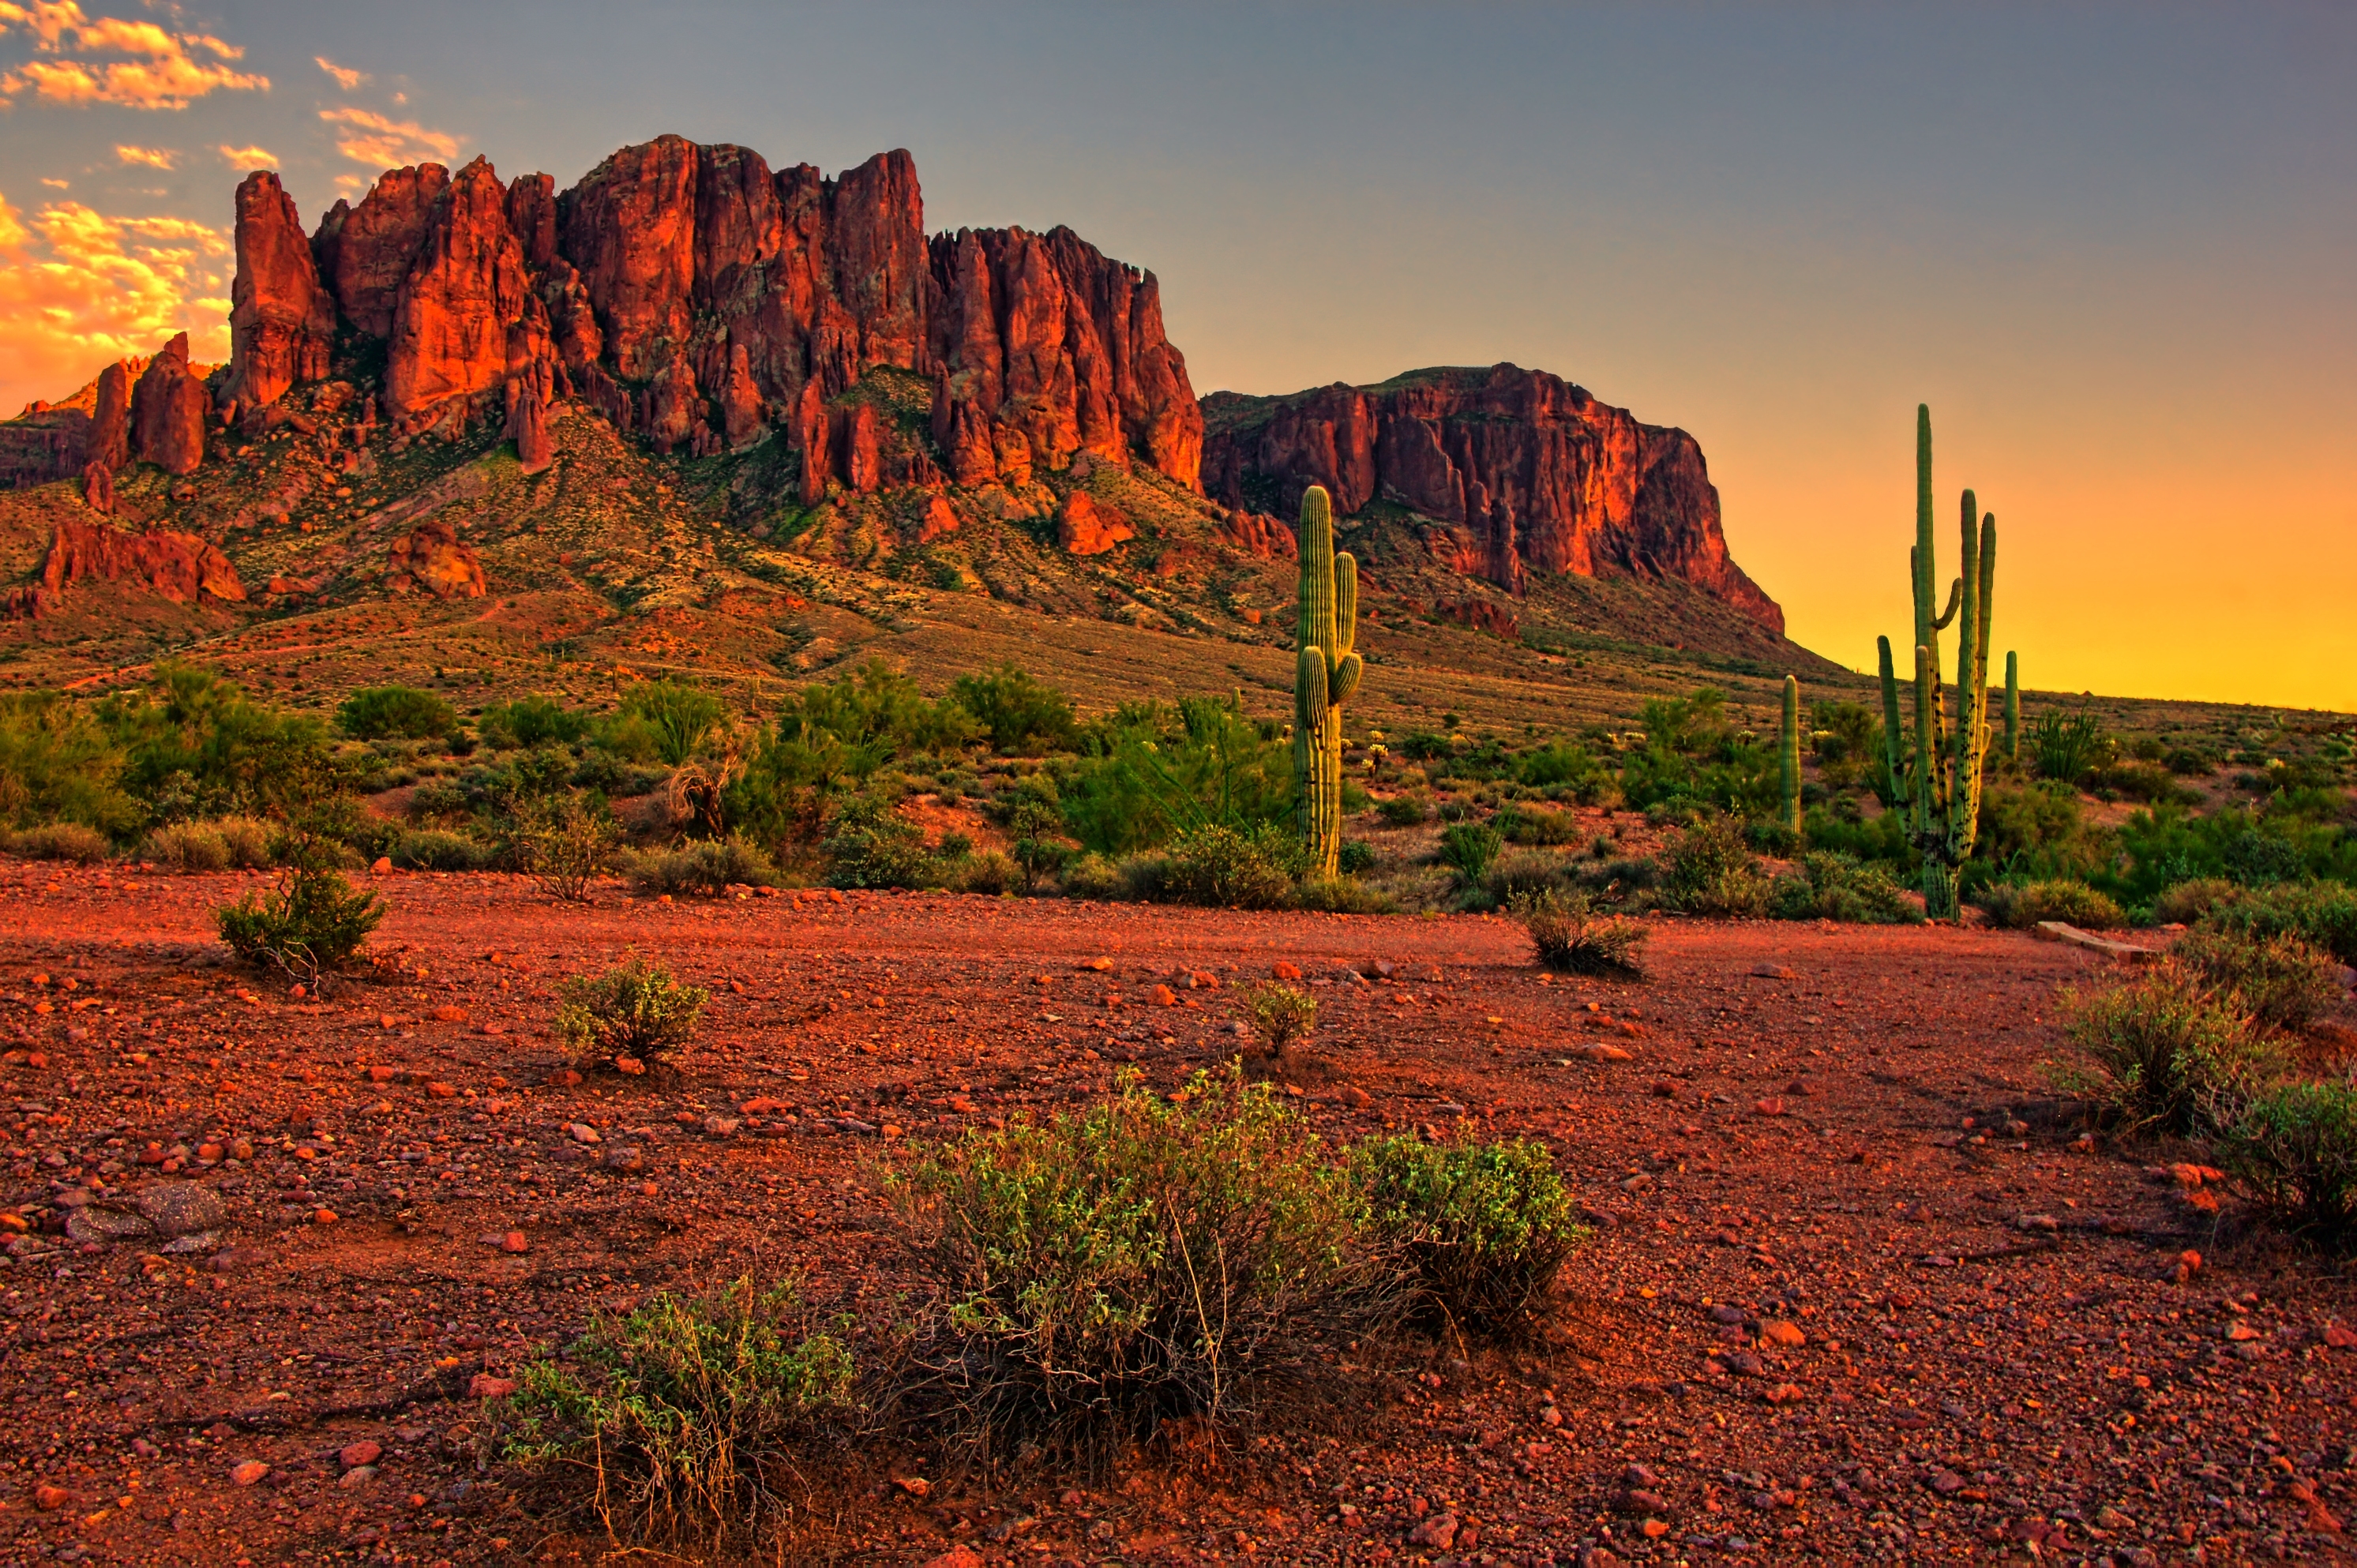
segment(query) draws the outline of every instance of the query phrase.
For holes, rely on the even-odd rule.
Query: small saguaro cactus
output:
[[[1914,725],[1910,746],[1901,725],[1898,679],[1889,639],[1878,639],[1885,721],[1888,795],[1903,813],[1908,836],[1923,858],[1923,889],[1929,916],[1953,919],[1959,912],[1959,872],[1975,847],[1990,725],[1987,676],[1996,539],[1994,514],[1979,515],[1973,490],[1962,491],[1961,568],[1943,614],[1937,607],[1931,424],[1928,405],[1918,405],[1917,542],[1910,551],[1914,631]],[[1939,634],[1957,620],[1956,712],[1950,717],[1941,690]]]
[[[1341,835],[1341,708],[1359,686],[1364,664],[1353,649],[1357,617],[1357,581],[1354,557],[1334,552],[1329,497],[1322,487],[1312,485],[1303,497],[1298,541],[1298,602],[1293,755],[1299,828],[1310,877],[1331,879],[1337,875]]]
[[[1798,677],[1789,673],[1784,683],[1780,751],[1781,791],[1781,822],[1797,836],[1803,832],[1802,775],[1800,754],[1800,722]]]
[[[2008,761],[2018,762],[2020,729],[2020,711],[2018,653],[2008,650],[2006,665],[2006,688],[2004,703],[2005,753]]]

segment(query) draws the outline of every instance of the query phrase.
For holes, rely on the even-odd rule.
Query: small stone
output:
[[[1787,1382],[1776,1385],[1764,1391],[1762,1398],[1772,1406],[1796,1402],[1803,1398],[1803,1392],[1798,1385]]]
[[[1444,1512],[1425,1519],[1409,1531],[1406,1538],[1408,1544],[1447,1551],[1454,1544],[1460,1522],[1456,1514]]]
[[[371,870],[373,875],[385,875],[391,873],[393,869],[393,864],[388,856],[381,856],[371,863]]]
[[[2012,1223],[2016,1229],[2026,1231],[2040,1232],[2054,1232],[2060,1230],[2059,1220],[2054,1215],[2039,1213],[2025,1213],[2015,1217]]]
[[[1274,964],[1272,972],[1275,978],[1281,981],[1297,981],[1302,979],[1302,972],[1298,966],[1287,961],[1280,961]]]
[[[269,1474],[270,1466],[258,1460],[249,1460],[237,1465],[231,1473],[231,1478],[235,1485],[242,1487],[253,1487]]]
[[[375,1478],[379,1473],[377,1467],[371,1465],[363,1465],[348,1469],[340,1478],[339,1485],[347,1489],[356,1489],[366,1486]]]
[[[1766,1369],[1764,1362],[1757,1356],[1748,1351],[1737,1350],[1725,1355],[1722,1359],[1729,1370],[1740,1376],[1758,1377],[1765,1374]]]
[[[931,1482],[924,1477],[895,1477],[892,1484],[907,1496],[920,1498],[930,1494]]]
[[[1783,1348],[1798,1348],[1806,1343],[1806,1336],[1797,1324],[1782,1320],[1772,1320],[1763,1324],[1759,1334],[1762,1341]]]
[[[510,1230],[500,1235],[497,1243],[503,1253],[520,1254],[529,1250],[529,1240],[522,1230]]]
[[[985,1568],[985,1560],[972,1549],[961,1543],[953,1546],[949,1551],[925,1562],[920,1568]]]
[[[2336,1322],[2328,1325],[2322,1333],[2322,1342],[2325,1347],[2338,1349],[2357,1348],[2357,1331],[2353,1331],[2341,1324]]]
[[[1752,978],[1788,979],[1794,977],[1794,971],[1788,966],[1771,962],[1762,962],[1754,966],[1749,972]]]
[[[630,1145],[617,1145],[608,1150],[600,1162],[604,1168],[621,1173],[633,1173],[642,1170],[645,1163],[643,1155],[640,1147]]]
[[[585,1145],[595,1145],[601,1142],[601,1136],[595,1128],[581,1122],[568,1123],[565,1129],[566,1135],[575,1143]]]
[[[2238,1342],[2257,1340],[2260,1337],[2259,1331],[2242,1319],[2236,1319],[2228,1325],[2223,1332],[2226,1340]]]
[[[1592,1043],[1576,1047],[1574,1054],[1587,1060],[1594,1062],[1616,1062],[1632,1060],[1632,1053],[1624,1047],[1602,1043]]]
[[[71,1493],[66,1488],[50,1484],[42,1484],[36,1487],[34,1495],[37,1508],[45,1512],[59,1510],[73,1501]]]
[[[550,1087],[577,1087],[583,1080],[581,1073],[570,1068],[551,1071],[545,1080]]]
[[[333,1209],[324,1207],[315,1208],[311,1217],[312,1223],[320,1226],[333,1225],[339,1221],[339,1217]]]
[[[1761,1116],[1773,1117],[1784,1115],[1787,1111],[1786,1103],[1780,1098],[1771,1097],[1756,1101],[1754,1108],[1755,1112]]]
[[[374,1441],[363,1439],[347,1445],[339,1452],[339,1462],[348,1469],[375,1464],[382,1455],[382,1446]]]
[[[436,1007],[432,1015],[437,1022],[464,1022],[468,1016],[466,1009],[456,1004],[446,1004]]]
[[[1114,968],[1114,962],[1109,957],[1100,956],[1081,961],[1076,967],[1082,970],[1098,972],[1108,972]]]
[[[1941,1468],[1933,1471],[1929,1483],[1933,1490],[1943,1496],[1952,1496],[1963,1489],[1966,1484],[1963,1477],[1951,1470]]]
[[[502,1398],[513,1394],[519,1386],[515,1380],[500,1377],[486,1372],[478,1372],[470,1379],[467,1396],[475,1399]]]
[[[1178,1004],[1178,997],[1168,984],[1157,984],[1149,994],[1152,1004],[1164,1007],[1175,1007]]]
[[[612,1063],[616,1070],[628,1076],[641,1076],[647,1071],[646,1065],[642,1059],[627,1057],[617,1057]]]
[[[701,1126],[705,1134],[717,1138],[731,1137],[737,1133],[741,1125],[740,1119],[713,1114],[704,1118]]]

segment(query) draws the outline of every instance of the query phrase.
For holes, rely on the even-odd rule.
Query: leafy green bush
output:
[[[207,825],[220,835],[231,866],[242,869],[258,869],[270,867],[276,861],[279,834],[270,824],[250,817],[228,816],[213,820]]]
[[[1378,1277],[1355,1245],[1358,1203],[1301,1118],[1273,1093],[1230,1072],[1196,1075],[1183,1092],[1163,1101],[1132,1076],[1111,1100],[1041,1124],[1024,1119],[928,1150],[895,1177],[891,1189],[942,1291],[943,1317],[915,1353],[919,1367],[931,1370],[938,1423],[975,1444],[1106,1455],[1171,1419],[1231,1417],[1249,1402],[1260,1373],[1278,1365],[1280,1347],[1353,1324],[1368,1308]]]
[[[104,833],[80,822],[67,822],[34,826],[11,835],[10,844],[16,853],[28,858],[69,862],[87,865],[105,861],[112,853],[112,843]]]
[[[569,979],[561,989],[564,1003],[554,1021],[559,1035],[578,1053],[610,1058],[661,1059],[684,1047],[693,1038],[709,992],[678,983],[666,966],[633,956],[604,975]]]
[[[244,962],[270,964],[315,983],[326,972],[341,968],[359,954],[386,911],[377,894],[352,889],[342,875],[321,863],[316,847],[286,873],[269,895],[250,892],[236,902],[215,910],[220,937]]]
[[[1748,845],[1740,822],[1735,817],[1707,816],[1683,831],[1669,849],[1663,877],[1665,890],[1675,906],[1691,913],[1725,918],[1763,916],[1770,909],[1770,886]]]
[[[1432,812],[1429,800],[1422,795],[1408,793],[1393,796],[1382,800],[1378,807],[1379,815],[1386,824],[1394,827],[1406,827],[1419,825],[1427,820]]]
[[[1098,854],[1084,854],[1063,866],[1058,875],[1058,890],[1066,897],[1099,901],[1115,901],[1126,898],[1152,901],[1133,889],[1123,869]],[[1167,869],[1167,860],[1157,856],[1149,857]]]
[[[2150,914],[2155,924],[2190,924],[2202,918],[2213,908],[2240,896],[2241,886],[2224,878],[2202,877],[2179,883],[2165,890],[2154,902]]]
[[[1773,747],[1736,729],[1726,714],[1722,693],[1703,687],[1683,699],[1649,698],[1640,711],[1645,744],[1622,757],[1621,791],[1630,807],[1649,811],[1667,807],[1673,816],[1713,812],[1764,816],[1773,805],[1780,787],[1779,764]]]
[[[1415,1274],[1422,1298],[1454,1322],[1508,1336],[1527,1333],[1543,1309],[1555,1276],[1586,1234],[1573,1197],[1554,1167],[1549,1151],[1537,1142],[1430,1144],[1410,1134],[1369,1141],[1352,1152],[1351,1168],[1375,1233],[1398,1251]]]
[[[1503,848],[1504,838],[1492,824],[1466,822],[1450,824],[1441,832],[1438,852],[1441,862],[1455,870],[1464,886],[1479,885]]]
[[[1338,872],[1344,877],[1361,876],[1374,867],[1378,857],[1373,846],[1362,840],[1344,840],[1339,847]]]
[[[660,1292],[625,1316],[603,1316],[558,1359],[533,1360],[519,1369],[517,1391],[487,1414],[499,1425],[501,1457],[557,1477],[568,1471],[580,1479],[565,1487],[615,1537],[673,1542],[691,1538],[712,1547],[736,1541],[778,1506],[770,1478],[797,1441],[854,1409],[855,1363],[848,1344],[833,1334],[813,1331],[792,1286],[744,1275],[697,1294]]]
[[[2128,924],[2126,914],[2113,899],[2078,881],[2047,880],[2042,881],[1994,883],[1981,891],[1980,901],[1990,922],[2007,929],[2027,929],[2045,921],[2057,921],[2084,929],[2100,930],[2122,929]]]
[[[536,749],[547,746],[570,746],[581,741],[590,730],[588,715],[571,710],[546,695],[531,694],[486,708],[478,722],[478,730],[485,743],[498,749]]]
[[[222,870],[230,865],[230,852],[219,831],[207,824],[186,822],[165,825],[150,833],[141,846],[141,857],[176,872],[200,873]]]
[[[1289,747],[1274,724],[1249,717],[1237,699],[1188,698],[1175,704],[1128,703],[1090,726],[1081,738],[1084,757],[1056,765],[1063,817],[1071,834],[1089,849],[1114,855],[1160,846],[1178,837],[1220,826],[1250,837],[1265,830],[1290,828],[1296,817]]]
[[[90,709],[53,691],[0,693],[0,829],[66,821],[127,835],[143,818],[141,807],[123,788],[127,756]]]
[[[1862,865],[1848,856],[1829,853],[1813,853],[1803,856],[1801,870],[1774,879],[1770,908],[1776,918],[1786,919],[1829,919],[1847,923],[1890,924],[1921,923],[1923,912],[1881,865]]]
[[[1212,825],[1181,836],[1170,846],[1159,897],[1215,908],[1265,909],[1284,908],[1291,902],[1299,855],[1298,843],[1275,829],[1247,832],[1224,825]]]
[[[1293,906],[1297,908],[1334,914],[1378,915],[1398,913],[1398,907],[1394,900],[1382,890],[1367,885],[1351,876],[1344,875],[1329,879],[1315,878],[1303,881],[1294,890]]]
[[[721,897],[732,886],[775,886],[780,879],[773,862],[760,850],[734,837],[723,840],[694,841],[669,851],[638,854],[630,862],[629,873],[637,890],[648,895]]]
[[[1564,893],[1549,889],[1517,899],[1512,910],[1533,940],[1540,963],[1555,972],[1602,977],[1642,978],[1641,950],[1649,933],[1640,922],[1626,917],[1597,914],[1585,892]]]
[[[536,801],[516,811],[512,832],[513,855],[521,870],[533,877],[542,892],[564,901],[585,899],[589,883],[607,870],[620,833],[603,803],[575,793],[561,798]],[[729,866],[724,870],[750,869],[747,866]]]
[[[1568,863],[1561,856],[1532,850],[1517,850],[1502,854],[1490,868],[1482,885],[1494,906],[1509,906],[1520,897],[1566,886],[1566,867]]]
[[[884,794],[872,792],[844,800],[838,807],[823,846],[829,862],[828,881],[835,886],[854,888],[916,888],[942,886],[947,874],[940,860],[927,850],[919,826],[898,813]]]
[[[1613,768],[1578,745],[1559,740],[1524,753],[1517,763],[1516,773],[1522,784],[1547,790],[1560,798],[1565,794],[1585,805],[1597,805],[1610,798],[1617,789]]]
[[[2171,956],[2188,966],[2213,989],[2231,994],[2243,1010],[2262,1025],[2283,1029],[2298,1029],[2340,1003],[2337,961],[2298,936],[2288,932],[2265,937],[2202,929],[2190,933],[2176,944]]]
[[[2042,778],[2075,787],[2089,772],[2110,759],[2115,745],[2104,731],[2100,721],[2091,711],[2048,709],[2030,721],[2024,737],[2025,747]]]
[[[1021,886],[1028,893],[1033,889],[1017,862],[1004,852],[985,851],[969,855],[957,866],[952,884],[961,892],[993,897],[1007,894]]]
[[[2281,886],[2255,891],[2212,908],[2201,920],[2207,929],[2252,937],[2294,934],[2347,963],[2357,964],[2357,888],[2335,884]]]
[[[413,829],[404,832],[396,842],[389,857],[398,868],[413,871],[465,872],[483,869],[492,862],[493,851],[464,833],[433,829]]]
[[[963,676],[953,682],[951,693],[956,703],[977,721],[993,749],[1003,755],[1039,755],[1048,750],[1070,748],[1077,737],[1078,726],[1071,697],[1009,663],[996,670]]]
[[[619,705],[619,717],[643,725],[652,736],[654,756],[667,766],[678,767],[695,756],[726,718],[726,706],[714,694],[677,682],[663,680],[639,682],[626,691]]]
[[[2089,995],[2065,995],[2065,1032],[2092,1064],[2093,1077],[2083,1086],[2130,1129],[2155,1127],[2179,1133],[2198,1133],[2219,1117],[2221,1108],[2264,1079],[2277,1061],[2275,1051],[2240,1006],[2212,993],[2190,967],[2170,961],[2129,983]]]
[[[2220,1146],[2223,1164],[2253,1189],[2280,1223],[2333,1244],[2357,1240],[2357,1085],[2345,1082],[2288,1082],[2263,1090],[2244,1102],[2222,1132]]]
[[[1571,811],[1517,804],[1501,810],[1492,822],[1506,842],[1520,845],[1544,846],[1575,845],[1581,840],[1577,816]]]
[[[457,725],[457,714],[448,703],[430,691],[395,684],[354,690],[337,709],[338,725],[347,736],[365,740],[393,738],[418,739],[447,735]]]
[[[1287,1057],[1293,1045],[1307,1036],[1314,1027],[1318,1007],[1315,999],[1300,989],[1277,982],[1264,982],[1245,997],[1244,1009],[1249,1026],[1269,1058],[1282,1060]]]

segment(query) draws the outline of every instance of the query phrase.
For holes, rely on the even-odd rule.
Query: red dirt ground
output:
[[[899,1141],[1100,1095],[1125,1061],[1165,1089],[1232,1049],[1233,984],[1297,964],[1321,1003],[1320,1026],[1291,1078],[1308,1117],[1333,1136],[1457,1122],[1546,1139],[1580,1187],[1598,1229],[1569,1269],[1554,1340],[1529,1353],[1405,1341],[1337,1369],[1351,1399],[1297,1423],[1241,1433],[1222,1457],[1163,1455],[1087,1489],[939,1481],[922,1499],[854,1481],[824,1555],[866,1562],[1873,1562],[2020,1557],[2113,1563],[2342,1560],[2356,1451],[2357,1337],[2347,1281],[2181,1196],[2163,1150],[2090,1148],[2045,1083],[2059,987],[2104,976],[2090,955],[1995,931],[1654,920],[1650,984],[1546,981],[1505,920],[1268,915],[935,896],[821,897],[559,908],[502,875],[392,876],[380,948],[411,972],[334,986],[322,1003],[224,962],[208,915],[252,877],[137,875],[0,861],[0,998],[9,1211],[29,1223],[0,1278],[0,1561],[436,1563],[596,1556],[595,1543],[534,1523],[504,1470],[475,1462],[471,1383],[645,1291],[763,1260],[801,1269],[817,1297],[880,1306],[907,1274],[873,1177]],[[552,1084],[554,984],[638,946],[716,993],[687,1075]],[[179,1253],[54,1233],[94,1176],[127,1191],[202,1185],[227,1202],[221,1232]],[[137,1159],[211,1142],[251,1157],[167,1173]],[[1153,985],[1197,972],[1222,982],[1151,1006]],[[643,1169],[607,1170],[602,1154],[637,1147]]]

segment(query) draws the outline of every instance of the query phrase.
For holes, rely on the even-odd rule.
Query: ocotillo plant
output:
[[[1796,676],[1788,673],[1784,686],[1781,737],[1781,822],[1796,837],[1803,832],[1800,750],[1799,688]]]
[[[1337,875],[1341,830],[1341,708],[1359,686],[1364,664],[1353,649],[1357,614],[1357,586],[1354,557],[1334,552],[1329,499],[1324,488],[1312,485],[1303,498],[1298,542],[1299,572],[1293,757],[1299,825],[1309,876],[1331,878]]]
[[[1889,796],[1903,812],[1908,836],[1923,858],[1923,888],[1929,915],[1938,919],[1958,914],[1958,876],[1975,843],[1989,725],[1986,680],[1996,551],[1995,516],[1979,514],[1972,489],[1962,492],[1961,569],[1943,613],[1937,609],[1931,426],[1928,405],[1918,405],[1917,542],[1910,552],[1914,623],[1914,722],[1911,748],[1902,734],[1897,675],[1889,639],[1878,639],[1885,716],[1886,762]],[[1942,694],[1939,634],[1958,620],[1955,713],[1950,717]]]
[[[2006,688],[2004,703],[2005,753],[2008,761],[2018,762],[2020,727],[2020,714],[2018,653],[2008,650],[2006,665]]]

